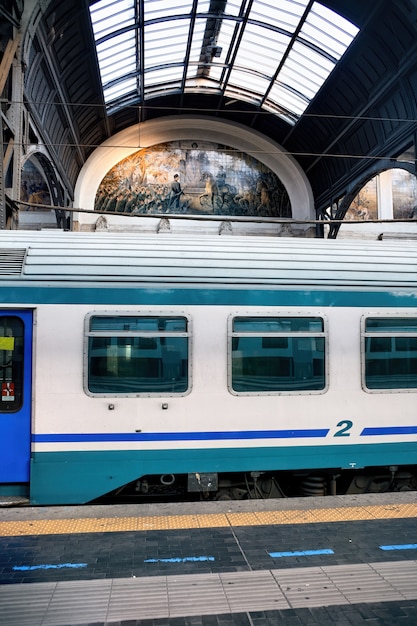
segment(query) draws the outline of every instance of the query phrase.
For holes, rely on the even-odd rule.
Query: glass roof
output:
[[[320,3],[309,0],[279,0],[277,4],[263,0],[180,0],[175,4],[170,0],[99,0],[89,6],[105,102],[109,114],[127,105],[145,103],[149,98],[174,93],[211,93],[243,101],[274,113],[292,124],[302,115],[358,32],[357,27]]]

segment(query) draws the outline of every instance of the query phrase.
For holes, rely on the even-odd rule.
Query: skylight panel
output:
[[[93,27],[95,37],[98,40],[116,31],[115,25],[117,24],[117,30],[121,30],[132,25],[134,22],[135,13],[133,7],[122,13],[118,14],[109,16],[99,22],[95,23]]]
[[[245,30],[245,34],[236,57],[236,64],[242,66],[255,70],[262,68],[263,73],[268,74],[272,78],[278,66],[280,60],[290,41],[289,37],[285,36],[255,25],[249,25]],[[259,58],[261,53],[262,59]]]
[[[238,69],[234,69],[231,73],[230,77],[229,84],[238,87],[242,87],[254,92],[254,97],[257,94],[261,95],[264,94],[269,85],[270,81],[268,77],[263,77],[250,72]]]
[[[359,30],[343,18],[316,2],[302,27],[298,36],[291,49],[277,78],[277,84],[272,87],[268,97],[278,105],[282,103],[291,113],[301,115],[318,92],[334,68],[338,59],[343,55],[347,47]],[[282,88],[285,84],[285,94]]]
[[[121,51],[126,50],[129,54],[133,54],[132,46],[135,41],[134,33],[128,32],[105,40],[98,44],[97,51],[98,58],[100,63],[113,56]]]
[[[256,106],[260,104],[261,100],[260,97],[255,94],[250,90],[247,90],[239,86],[231,85],[225,91],[224,95],[232,100],[237,99],[240,101],[246,102],[253,106],[254,105]]]
[[[193,4],[192,0],[180,0],[174,3],[172,0],[146,0],[144,3],[145,21],[156,20],[169,16],[188,15],[191,13]]]
[[[191,64],[187,70],[187,75],[190,76],[195,75],[197,70],[197,64],[200,59],[204,36],[205,31],[207,22],[206,18],[202,19],[196,19],[194,27],[193,35],[192,39],[190,52],[190,56],[189,60]]]
[[[219,33],[217,39],[217,45],[222,49],[221,59],[225,60],[229,49],[231,44],[232,38],[235,28],[235,20],[224,19],[221,24]]]
[[[157,70],[146,72],[144,77],[145,81],[145,90],[149,87],[157,84],[161,84],[161,89],[169,89],[169,84],[175,82],[180,83],[182,79],[183,71],[182,67],[171,67],[166,67]]]
[[[133,23],[135,15],[134,12],[134,0],[103,0],[95,4],[90,7],[90,11],[93,29],[96,40],[97,40],[129,23]]]
[[[291,87],[292,92],[297,91],[303,98],[304,108],[315,95],[319,87],[306,76],[300,76],[298,73],[288,70],[280,73],[279,81],[283,84]]]
[[[316,85],[321,86],[335,66],[330,60],[303,45],[296,43],[293,47],[288,56],[281,71],[280,76],[287,71],[292,71],[294,77],[297,76],[302,80],[306,78]]]
[[[301,95],[296,93],[291,89],[283,84],[275,83],[271,90],[267,103],[277,105],[277,103],[284,108],[298,117],[303,113],[308,103]]]
[[[174,23],[168,22],[157,23],[145,26],[144,47],[145,45],[145,70],[156,65],[165,65],[168,63],[185,61],[186,46],[190,23],[190,19],[185,20],[176,20]],[[166,53],[169,49],[169,54]]]
[[[342,42],[335,40],[332,33],[327,33],[316,27],[311,24],[305,24],[302,29],[300,35],[301,38],[312,43],[316,46],[320,48],[336,60],[339,60],[344,53],[346,49]]]
[[[239,15],[241,9],[242,3],[241,1],[237,0],[228,0],[227,2],[225,14],[236,17]]]
[[[325,22],[327,30],[332,31],[335,36],[334,38],[342,41],[345,46],[349,46],[353,39],[358,34],[359,30],[355,25],[337,13],[326,7],[318,2],[315,2],[309,15],[309,19],[314,23],[318,19],[321,23]]]
[[[120,97],[135,91],[137,87],[137,83],[135,78],[130,78],[121,82],[114,86],[103,89],[106,102],[112,102],[116,100]]]
[[[170,56],[167,53],[167,40],[168,38],[171,42],[176,39],[185,49],[190,25],[190,20],[179,19],[179,20],[164,22],[157,22],[149,25],[145,25],[145,53],[146,51],[146,47],[154,44],[158,45],[161,50],[164,54],[165,59]]]
[[[299,116],[291,113],[282,106],[278,106],[273,102],[266,100],[263,104],[263,109],[275,115],[288,123],[292,126],[296,122]]]
[[[224,69],[222,65],[218,64],[215,65],[210,68],[210,79],[214,81],[219,85],[222,76],[223,70]]]
[[[318,3],[315,3],[309,14],[307,19],[301,30],[300,37],[301,38],[311,42],[336,59],[339,60],[359,30],[346,20]]]
[[[128,72],[135,72],[135,63],[131,63],[125,68],[123,74],[119,66],[114,67],[112,66],[109,67],[107,72],[103,72],[102,75],[104,81],[107,84],[123,76]]]
[[[310,56],[305,56],[300,54],[294,46],[278,77],[279,81],[289,85],[301,94],[307,98],[306,105],[312,100],[332,70],[333,65],[316,53],[310,50],[306,50]],[[322,65],[319,65],[319,60]]]
[[[97,47],[97,51],[100,68],[101,78],[104,89],[108,81],[123,76],[127,73],[136,70],[136,61],[134,43],[134,37],[130,32],[105,41]]]
[[[281,29],[286,30],[291,33],[294,33],[307,6],[308,0],[293,1],[291,0],[279,0],[273,7],[272,3],[255,0],[251,12],[251,19],[255,19]]]
[[[214,90],[263,107],[293,124],[302,114],[320,89],[358,32],[356,26],[317,1],[303,0],[255,0],[248,2],[241,0],[226,0],[223,9],[211,14],[212,0],[144,0],[143,4],[135,0],[99,0],[90,6],[90,12],[105,103],[110,104],[112,113],[129,102],[139,101],[143,94],[137,87],[143,80],[144,96],[148,97],[182,89],[189,91],[205,91]],[[140,6],[144,12],[139,22]]]

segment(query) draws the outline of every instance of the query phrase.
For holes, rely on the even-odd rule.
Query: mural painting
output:
[[[392,169],[392,176],[393,210],[393,215],[394,219],[402,219],[406,218],[417,219],[417,180],[416,176],[402,169]]]
[[[95,200],[95,210],[103,212],[142,214],[205,214],[234,216],[291,217],[291,209],[289,197],[279,178],[269,169],[253,157],[216,143],[175,141],[142,149],[118,163],[106,175],[99,186]]]
[[[378,217],[376,176],[369,181],[364,186],[353,200],[346,214],[345,221],[356,221],[360,220],[363,221],[376,220]]]
[[[400,168],[394,168],[390,170],[391,176],[391,182],[393,213],[393,219],[417,219],[417,180],[416,176]],[[354,199],[346,215],[346,221],[359,220],[366,221],[378,219],[379,212],[377,190],[378,175],[370,180],[361,190]]]
[[[43,173],[41,171],[32,161],[28,160],[23,166],[21,174],[21,188],[20,199],[24,202],[34,204],[51,205],[51,198],[49,189]],[[31,210],[31,208],[27,206],[26,210]]]

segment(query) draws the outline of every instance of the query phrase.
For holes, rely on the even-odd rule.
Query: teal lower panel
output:
[[[29,497],[29,483],[7,483],[5,484],[0,484],[0,496]]]
[[[417,463],[417,442],[403,442],[401,443],[315,446],[230,448],[121,451],[39,452],[32,454],[30,499],[32,504],[79,504],[88,502],[145,475],[160,474],[177,474],[215,472],[271,471],[338,468],[342,469],[397,465],[412,465]]]

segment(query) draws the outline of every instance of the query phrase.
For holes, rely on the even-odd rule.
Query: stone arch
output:
[[[364,186],[377,175],[390,169],[403,169],[415,175],[416,173],[415,166],[413,163],[401,162],[394,162],[390,160],[384,160],[375,165],[374,167],[367,171],[366,176],[354,182],[348,188],[339,205],[333,219],[338,220],[344,220],[347,212],[354,199]],[[329,231],[328,238],[333,239],[337,238],[337,236],[342,225],[341,223],[337,224],[331,224]]]
[[[43,204],[57,207],[61,207],[65,205],[65,200],[62,187],[59,182],[54,168],[50,160],[41,152],[31,152],[22,164],[22,171],[30,164],[40,173],[45,184],[44,195],[41,190],[38,198],[36,198],[36,192],[31,194],[26,200],[35,204]],[[68,227],[65,211],[60,209],[54,209],[58,229]],[[22,172],[22,177],[21,200],[25,200],[23,186],[25,182],[24,177]],[[31,190],[25,190],[28,192]]]
[[[216,141],[251,155],[266,166],[279,177],[289,196],[294,220],[307,220],[314,219],[314,205],[312,192],[308,179],[299,164],[282,147],[263,135],[238,124],[204,116],[170,116],[157,120],[153,120],[133,126],[113,136],[96,149],[82,168],[75,187],[74,206],[84,209],[93,210],[96,191],[103,177],[118,162],[142,148],[175,140]],[[83,214],[83,220],[95,222],[96,216]]]

